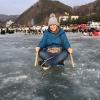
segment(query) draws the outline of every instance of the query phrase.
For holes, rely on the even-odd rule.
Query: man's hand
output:
[[[68,48],[68,52],[72,54],[73,53],[73,49],[72,48]]]
[[[40,47],[36,47],[35,50],[38,54],[38,51],[39,53]]]

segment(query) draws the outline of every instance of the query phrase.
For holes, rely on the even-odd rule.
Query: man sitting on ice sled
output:
[[[64,60],[68,57],[68,53],[72,53],[72,49],[66,35],[64,30],[61,28],[60,27],[56,17],[55,14],[52,13],[50,16],[48,23],[48,28],[44,33],[43,37],[40,42],[38,47],[35,48],[38,53],[39,58],[39,62],[38,63],[43,67],[48,68],[54,66],[60,65],[64,65]]]

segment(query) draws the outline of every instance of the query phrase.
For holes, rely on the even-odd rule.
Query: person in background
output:
[[[73,51],[66,35],[64,30],[61,27],[60,29],[59,23],[54,13],[53,13],[49,15],[51,16],[50,17],[48,21],[48,29],[45,31],[41,40],[39,43],[39,44],[35,49],[37,53],[38,51],[39,61],[39,65],[41,65],[46,68],[53,67],[51,66],[56,66],[60,64],[60,65],[64,65],[64,61],[68,56],[68,54],[73,52]]]
[[[95,29],[94,29],[92,33],[92,36],[99,36],[99,31]]]

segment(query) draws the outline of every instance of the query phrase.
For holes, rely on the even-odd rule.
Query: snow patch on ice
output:
[[[28,76],[26,75],[20,75],[18,76],[17,76],[5,78],[2,80],[0,87],[1,88],[5,87],[7,85],[15,83],[19,83],[28,78]]]
[[[3,83],[13,82],[17,81],[16,82],[20,80],[26,79],[28,77],[26,75],[22,75],[20,76],[12,77],[8,77],[8,78],[3,80]]]

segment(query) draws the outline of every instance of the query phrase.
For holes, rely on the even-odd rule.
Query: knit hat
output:
[[[50,15],[48,23],[48,27],[49,26],[53,24],[57,25],[58,27],[59,25],[58,21],[54,13],[53,13],[51,14]]]

